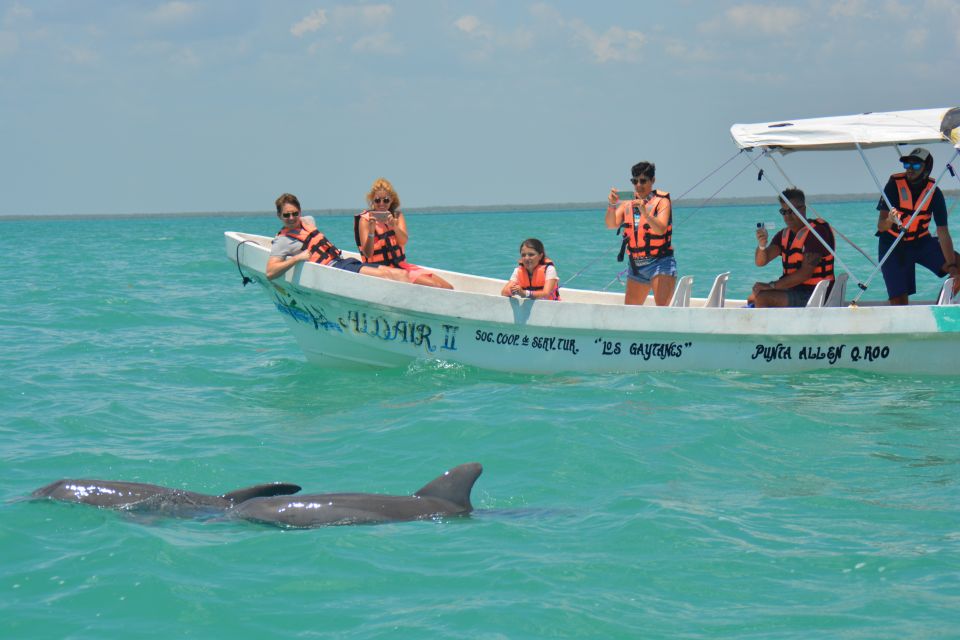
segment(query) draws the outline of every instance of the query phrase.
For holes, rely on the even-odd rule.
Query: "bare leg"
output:
[[[779,290],[767,289],[756,293],[755,304],[755,308],[786,307],[788,303],[788,296],[785,290]]]
[[[434,287],[448,289],[453,289],[453,286],[448,282],[436,274],[429,273],[431,274],[420,275],[414,282],[414,284]]]
[[[907,305],[909,304],[909,294],[902,294],[902,295],[890,298],[889,300],[889,304],[894,306]]]
[[[658,306],[666,306],[670,303],[674,289],[676,280],[675,276],[663,275],[658,275],[653,277],[651,282],[655,301]]]
[[[362,266],[359,272],[361,274],[370,276],[383,278],[396,281],[409,282],[405,270],[389,267],[376,267]]]
[[[625,305],[643,305],[652,285],[640,283],[632,279],[628,278],[626,284]]]

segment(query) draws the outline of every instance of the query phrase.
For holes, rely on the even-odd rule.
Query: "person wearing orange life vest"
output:
[[[623,260],[626,253],[629,264],[624,302],[628,305],[643,305],[652,288],[655,303],[659,306],[667,306],[670,302],[676,281],[677,269],[672,243],[672,208],[669,193],[654,189],[655,177],[655,164],[643,160],[631,168],[631,181],[634,186],[634,199],[620,203],[618,190],[614,187],[609,191],[605,220],[607,228],[623,230],[623,242],[618,260]]]
[[[835,241],[832,229],[823,219],[806,219],[805,195],[801,189],[789,188],[781,192],[779,213],[783,216],[786,227],[777,232],[769,244],[767,230],[764,226],[757,227],[756,234],[758,245],[755,252],[755,264],[761,268],[780,255],[784,274],[775,281],[754,283],[751,299],[755,307],[800,307],[805,306],[816,284],[822,280],[834,281],[834,259]],[[804,223],[804,218],[829,247],[829,251]]]
[[[909,296],[916,293],[916,265],[922,265],[939,277],[949,275],[954,278],[954,293],[960,292],[960,275],[958,271],[958,259],[947,224],[947,211],[944,196],[930,176],[933,166],[933,159],[929,150],[919,147],[900,158],[904,171],[892,175],[884,189],[884,196],[876,206],[879,213],[877,229],[879,256],[881,260],[919,207],[919,212],[903,233],[903,237],[881,267],[890,305],[909,305]],[[935,222],[937,234],[935,238],[928,232],[931,219]]]
[[[511,277],[501,291],[501,296],[517,296],[522,298],[541,299],[559,301],[559,277],[554,264],[545,254],[544,244],[538,239],[529,237],[520,244],[520,260]]]
[[[266,265],[266,276],[271,280],[281,275],[300,262],[309,261],[356,273],[406,282],[406,274],[402,270],[378,265],[367,265],[354,258],[343,258],[339,250],[316,227],[313,217],[301,215],[301,207],[298,198],[292,194],[284,193],[276,199],[277,216],[284,225],[272,241],[271,252]]]
[[[448,289],[453,289],[452,285],[441,277],[406,260],[405,247],[409,238],[405,218],[400,208],[400,199],[391,183],[384,178],[377,178],[367,195],[368,209],[354,216],[354,228],[355,240],[359,250],[367,264],[380,264],[404,270],[408,281],[417,284]]]

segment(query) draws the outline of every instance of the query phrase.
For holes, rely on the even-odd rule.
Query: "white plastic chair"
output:
[[[723,307],[725,300],[726,284],[731,272],[727,272],[717,275],[707,299],[703,307]]]
[[[815,287],[805,307],[823,307],[827,291],[830,285],[830,281],[826,280],[821,280]]]
[[[672,307],[688,307],[691,295],[693,276],[683,276],[677,281],[670,305]]]
[[[836,276],[833,286],[829,293],[823,306],[830,307],[839,307],[844,306],[845,292],[847,282],[849,275],[845,273]]]
[[[946,278],[940,292],[937,304],[940,305],[948,305],[957,304],[958,300],[953,295],[953,290],[954,278]]]

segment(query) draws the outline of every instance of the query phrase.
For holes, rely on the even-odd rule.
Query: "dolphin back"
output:
[[[237,504],[256,497],[267,497],[283,495],[290,495],[298,493],[303,487],[295,484],[275,482],[260,484],[226,493],[220,497],[233,503]]]
[[[470,498],[472,488],[482,472],[482,466],[478,463],[466,463],[449,470],[414,493],[415,496],[422,498],[434,498],[446,501],[462,507],[465,513],[473,510]]]

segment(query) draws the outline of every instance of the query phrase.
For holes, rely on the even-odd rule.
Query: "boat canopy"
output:
[[[856,115],[802,119],[750,124],[736,124],[731,127],[731,134],[740,149],[769,148],[784,152],[804,150],[843,150],[884,146],[942,142],[949,142],[960,150],[960,107],[865,113]]]

